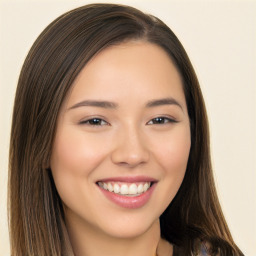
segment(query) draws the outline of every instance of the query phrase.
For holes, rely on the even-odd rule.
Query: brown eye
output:
[[[91,118],[93,119],[84,120],[86,121],[81,121],[80,124],[83,124],[95,126],[99,126],[108,125],[108,123],[102,119],[98,118]]]
[[[148,122],[147,124],[151,125],[154,124],[161,124],[172,123],[176,123],[177,121],[173,119],[165,117],[157,117],[153,119]]]

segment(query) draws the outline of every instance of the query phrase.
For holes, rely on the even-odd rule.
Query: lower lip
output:
[[[111,201],[118,205],[124,208],[136,209],[137,208],[143,207],[149,200],[153,192],[156,185],[156,183],[153,183],[151,187],[145,192],[137,196],[132,197],[130,196],[126,196],[114,193],[104,189],[100,187],[99,188],[104,195]]]

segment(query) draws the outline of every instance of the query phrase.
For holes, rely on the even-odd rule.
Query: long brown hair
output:
[[[9,209],[11,252],[12,256],[21,255],[62,255],[64,251],[62,221],[64,217],[61,200],[56,190],[49,167],[51,152],[56,130],[56,123],[61,105],[73,82],[81,70],[92,57],[106,47],[129,40],[142,40],[156,44],[162,47],[168,54],[181,75],[191,126],[191,149],[185,177],[180,189],[176,196],[160,218],[161,230],[161,236],[176,246],[176,250],[188,255],[196,252],[197,248],[204,240],[211,244],[212,254],[219,252],[223,255],[241,255],[240,251],[234,243],[222,213],[214,183],[210,158],[209,137],[207,117],[204,103],[197,78],[189,59],[182,45],[172,31],[159,19],[128,6],[108,4],[93,4],[78,8],[60,16],[45,29],[34,43],[25,61],[20,74],[14,105],[10,147],[9,172]]]

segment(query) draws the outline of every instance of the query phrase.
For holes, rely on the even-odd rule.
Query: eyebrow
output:
[[[183,110],[182,106],[178,101],[173,98],[169,97],[171,98],[166,98],[160,99],[149,101],[146,105],[146,107],[150,107],[149,108],[158,106],[167,105],[175,105],[179,107]]]
[[[118,108],[118,104],[113,102],[108,101],[94,100],[86,100],[79,102],[67,109],[69,110],[81,107],[89,106],[92,107],[97,107],[109,109],[114,109]],[[182,111],[183,109],[181,105],[178,101],[171,97],[167,98],[164,98],[160,99],[152,100],[146,103],[146,107],[149,108],[165,105],[175,105],[181,108]]]
[[[116,103],[107,101],[91,100],[86,100],[82,101],[74,105],[68,109],[68,110],[80,107],[88,106],[95,107],[105,108],[110,109],[114,109],[118,107],[118,105]]]

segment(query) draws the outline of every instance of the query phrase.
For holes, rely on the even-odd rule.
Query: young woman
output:
[[[203,99],[195,73],[187,55],[180,42],[169,28],[157,18],[130,7],[110,4],[92,4],[70,11],[52,22],[42,33],[32,47],[22,68],[17,89],[13,117],[10,150],[9,196],[11,251],[12,255],[74,255],[78,256],[113,255],[137,256],[202,255],[242,255],[232,238],[220,208],[213,179],[209,148],[208,123]]]

